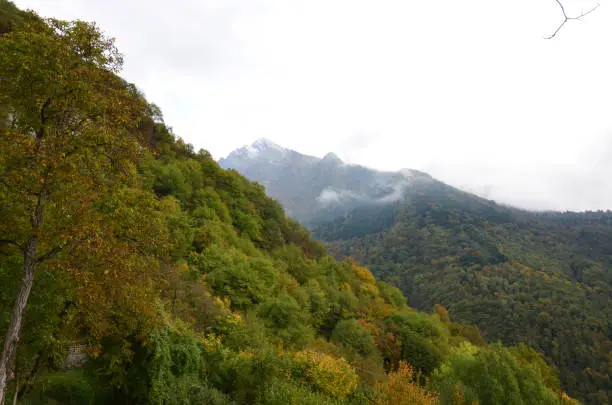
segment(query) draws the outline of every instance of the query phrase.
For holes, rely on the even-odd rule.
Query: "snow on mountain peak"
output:
[[[406,178],[413,178],[415,175],[415,171],[411,169],[404,168],[399,170],[399,172]]]
[[[251,152],[259,152],[272,149],[272,150],[285,151],[285,148],[284,148],[270,140],[266,138],[259,138],[250,145],[246,146],[247,150]]]
[[[291,151],[281,146],[266,138],[260,138],[249,145],[245,145],[240,148],[235,150],[229,154],[227,158],[219,160],[226,166],[231,167],[241,160],[246,162],[264,160],[274,164],[285,160]]]
[[[288,150],[270,140],[266,138],[260,138],[255,141],[249,145],[245,145],[241,148],[237,149],[230,154],[230,156],[239,156],[249,158],[257,158],[261,155],[267,152],[274,152],[277,156],[279,152],[284,155]]]
[[[322,160],[325,162],[332,162],[337,164],[341,164],[344,162],[334,153],[330,152],[325,155]]]

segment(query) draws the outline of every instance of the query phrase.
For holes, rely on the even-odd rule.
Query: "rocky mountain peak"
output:
[[[333,164],[343,164],[343,161],[334,153],[330,152],[325,155],[322,160],[323,162]]]
[[[285,151],[286,149],[270,140],[266,138],[259,138],[250,145],[244,147],[253,152],[260,152],[270,150]]]

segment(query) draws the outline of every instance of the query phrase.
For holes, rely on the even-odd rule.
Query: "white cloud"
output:
[[[605,164],[593,165],[593,156],[606,145],[612,131],[612,57],[608,51],[612,30],[612,10],[606,2],[582,22],[569,22],[556,40],[543,40],[562,20],[554,0],[517,0],[507,3],[479,0],[402,1],[328,0],[293,1],[279,0],[177,0],[173,2],[134,0],[17,0],[18,6],[35,8],[44,15],[97,21],[117,42],[127,59],[124,76],[141,87],[150,99],[160,105],[178,135],[219,157],[264,135],[286,146],[319,157],[332,150],[348,161],[386,170],[408,167],[425,171],[452,184],[475,188],[490,187],[490,197],[531,208],[585,209],[612,208],[612,187],[607,187],[611,167]],[[592,0],[565,0],[569,14],[592,7]]]
[[[324,205],[333,204],[358,200],[366,198],[349,190],[337,190],[330,188],[325,188],[315,200]]]
[[[382,204],[392,203],[393,202],[398,201],[404,196],[404,192],[408,186],[409,186],[410,182],[406,181],[391,185],[393,190],[384,196],[377,199],[376,202]]]

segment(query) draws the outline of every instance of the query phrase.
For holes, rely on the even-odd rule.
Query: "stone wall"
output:
[[[81,367],[86,363],[89,357],[87,350],[87,345],[80,343],[74,343],[69,346],[68,354],[65,359],[63,367],[66,369],[73,369]]]

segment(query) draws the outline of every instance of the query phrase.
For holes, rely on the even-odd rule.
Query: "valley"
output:
[[[247,50],[250,40],[290,39],[277,53],[285,57],[297,38],[287,35],[286,8],[275,14],[265,7],[244,8],[224,2],[163,4],[72,2],[51,9],[67,19],[43,16],[49,2],[38,2],[42,13],[0,0],[0,405],[192,405],[604,405],[612,403],[612,212],[531,212],[506,206],[454,188],[419,170],[381,171],[343,162],[335,153],[310,157],[262,137],[217,161],[213,154],[219,140],[230,143],[239,137],[226,128],[243,130],[260,118],[260,107],[275,114],[264,126],[272,128],[282,114],[264,101],[266,95],[290,105],[281,94],[246,85],[248,78],[262,72],[266,78],[294,77],[301,84],[302,75],[275,75],[249,56],[266,54]],[[236,98],[235,89],[256,95],[256,102],[242,115],[228,107]],[[282,35],[267,35],[270,21],[284,22]],[[310,108],[291,108],[305,115],[298,122],[311,122]],[[324,92],[336,115],[335,91]],[[148,96],[162,98],[168,117]],[[115,27],[119,40],[102,30],[102,25]],[[214,131],[202,131],[208,122],[222,122]],[[357,136],[348,142],[363,147],[368,141]],[[239,64],[250,72],[231,77]],[[198,144],[181,137],[199,135]],[[242,32],[244,41],[228,40]],[[217,89],[215,100],[202,101]],[[93,14],[104,22],[87,22]]]
[[[273,164],[250,157],[236,164],[238,169],[250,179],[267,185],[267,190],[284,205],[297,202],[316,209],[305,216],[295,215],[311,229],[315,238],[323,241],[337,258],[352,257],[371,268],[376,277],[400,288],[411,306],[427,311],[439,303],[448,309],[454,319],[478,326],[489,341],[513,345],[523,343],[542,351],[559,370],[563,388],[593,404],[607,403],[612,392],[612,299],[612,212],[531,212],[502,205],[451,187],[423,173],[407,171],[410,175],[394,183],[404,173],[385,173],[339,162],[317,181],[315,173],[325,160],[308,157],[311,163],[308,170],[300,170],[298,179],[294,174],[294,160],[277,161]],[[321,201],[320,196],[331,188],[343,191],[336,193],[360,197]],[[374,188],[386,184],[387,193],[374,198],[360,191]],[[301,157],[296,151],[284,152]],[[222,160],[228,166],[231,160]]]

